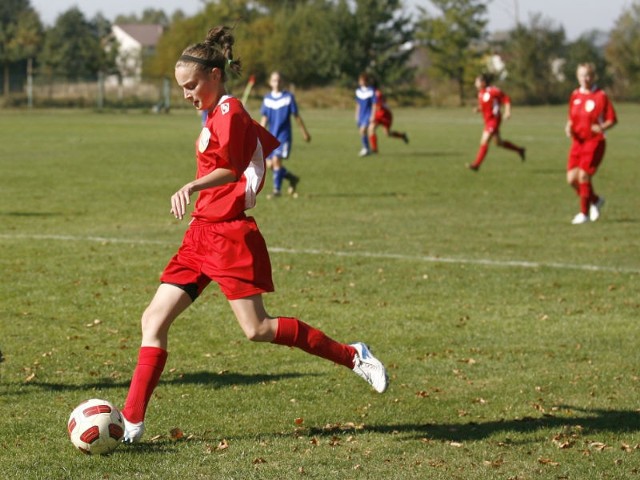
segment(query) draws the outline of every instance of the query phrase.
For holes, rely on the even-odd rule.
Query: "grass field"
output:
[[[3,275],[0,285],[0,464],[3,478],[38,479],[608,479],[640,478],[640,365],[638,353],[640,301],[639,106],[617,105],[620,123],[609,135],[608,151],[594,186],[608,200],[598,223],[571,226],[579,202],[563,179],[568,142],[563,133],[565,107],[514,108],[514,117],[503,126],[503,137],[527,146],[527,162],[493,146],[479,174],[463,168],[475,155],[481,130],[480,118],[466,110],[396,109],[395,127],[409,131],[410,145],[380,137],[380,155],[358,159],[359,142],[351,110],[309,110],[302,112],[314,140],[306,145],[297,137],[289,167],[302,178],[299,198],[261,199],[253,212],[271,249],[277,291],[265,299],[272,314],[297,316],[342,341],[366,341],[387,365],[393,382],[386,394],[378,395],[348,370],[293,349],[246,342],[218,288],[213,286],[172,326],[168,366],[149,407],[143,444],[121,447],[108,457],[85,457],[72,448],[65,430],[70,411],[86,398],[101,397],[122,405],[139,346],[139,317],[156,288],[158,275],[178,246],[186,226],[169,215],[169,196],[194,175],[193,145],[200,126],[193,111],[159,115],[66,111],[0,112],[0,258]],[[180,439],[170,433],[176,427],[185,434]]]

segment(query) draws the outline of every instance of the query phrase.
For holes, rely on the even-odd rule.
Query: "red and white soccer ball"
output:
[[[70,415],[68,422],[68,431],[72,444],[85,454],[106,454],[112,452],[121,442],[124,435],[124,425],[122,416],[118,409],[109,402],[101,399],[90,399],[77,406]]]

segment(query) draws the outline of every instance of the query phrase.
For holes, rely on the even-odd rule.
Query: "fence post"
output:
[[[104,102],[105,84],[104,72],[99,70],[98,75],[98,85],[97,106],[98,110],[102,110],[104,106]]]
[[[27,62],[27,97],[28,107],[30,110],[33,106],[33,77],[32,58],[29,58]]]

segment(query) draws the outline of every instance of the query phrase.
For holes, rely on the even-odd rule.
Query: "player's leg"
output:
[[[392,129],[392,117],[391,113],[385,120],[383,126],[387,137],[400,139],[404,141],[404,142],[408,144],[409,140],[406,132],[402,132],[398,131]]]
[[[376,128],[377,130],[378,122],[376,121],[369,123],[368,131],[369,141],[371,152],[372,153],[378,153],[378,146]]]
[[[468,164],[467,167],[472,170],[477,171],[480,167],[486,156],[488,152],[489,147],[489,143],[494,136],[494,133],[500,134],[493,131],[494,130],[485,129],[482,134],[480,142],[480,146],[477,152],[475,160],[472,164]]]
[[[587,181],[589,186],[585,188],[584,195],[588,195],[589,209],[588,213],[590,221],[595,221],[599,219],[601,209],[604,205],[605,201],[604,197],[599,196],[595,193],[595,189],[593,185],[593,178],[596,173],[599,166],[603,159],[607,142],[603,140],[598,142],[593,149],[591,155],[586,159],[587,163],[583,167],[583,169],[587,175],[588,179]]]
[[[496,144],[500,147],[517,153],[522,161],[525,161],[525,155],[526,149],[522,147],[518,146],[507,140],[503,140],[499,134],[495,136]]]
[[[232,309],[247,338],[252,341],[269,342],[280,345],[296,347],[306,352],[334,362],[351,369],[374,387],[377,391],[382,392],[387,388],[388,380],[385,369],[381,362],[374,357],[365,345],[360,343],[352,345],[343,344],[332,339],[321,331],[295,318],[289,317],[270,317],[266,312],[261,295],[255,295],[247,298],[229,300]]]
[[[280,169],[279,167],[280,183],[280,187],[284,178],[289,182],[288,195],[295,195],[297,186],[300,180],[300,178],[284,166],[284,160],[288,159],[291,151],[291,142],[286,142],[280,146],[281,155],[279,155]]]
[[[368,125],[367,123],[359,125],[359,132],[361,140],[362,148],[359,153],[360,157],[369,155],[370,151],[370,147],[368,133]]]
[[[142,342],[139,350],[138,361],[133,374],[128,394],[122,412],[125,422],[125,442],[135,442],[139,440],[144,430],[143,422],[149,400],[158,383],[167,359],[168,331],[175,318],[193,302],[191,296],[182,289],[170,284],[161,284],[152,300],[142,316],[141,322],[142,330]]]
[[[283,167],[281,158],[277,155],[271,156],[271,166],[273,173],[273,195],[278,197],[281,193],[281,190],[284,176],[286,171]]]

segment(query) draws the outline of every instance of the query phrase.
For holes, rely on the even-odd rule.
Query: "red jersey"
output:
[[[374,112],[374,121],[379,124],[385,125],[390,128],[392,117],[391,111],[387,106],[385,97],[380,89],[375,89]]]
[[[604,132],[597,133],[592,131],[592,125],[601,124],[606,121],[616,121],[616,114],[612,104],[608,97],[604,91],[594,86],[590,91],[584,91],[579,88],[575,89],[570,96],[569,105],[569,119],[571,123],[571,129],[572,137],[579,142],[583,142],[589,140],[600,140],[604,138]]]
[[[264,183],[266,165],[264,160],[279,144],[276,138],[252,119],[238,99],[230,96],[223,96],[214,109],[208,116],[204,126],[196,142],[197,178],[201,178],[219,167],[233,171],[237,180],[221,186],[209,188],[200,191],[192,214],[193,218],[208,222],[217,222],[237,218],[246,210],[255,206],[257,192],[261,190]]]
[[[490,85],[478,91],[478,106],[483,116],[485,123],[495,122],[501,120],[501,106],[504,104],[510,104],[511,102],[510,97],[496,87]]]

